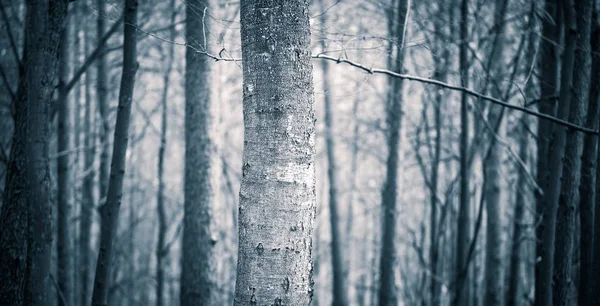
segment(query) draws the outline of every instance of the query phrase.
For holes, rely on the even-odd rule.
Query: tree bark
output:
[[[329,82],[329,61],[323,61],[322,63],[325,119],[325,137],[327,161],[328,166],[327,171],[328,184],[329,188],[328,193],[329,210],[331,233],[331,248],[333,279],[333,298],[332,305],[347,305],[348,303],[345,279],[344,266],[344,260],[342,255],[343,249],[340,230],[338,204],[335,152],[335,143],[333,137],[334,130],[333,125],[334,123],[331,96],[331,88]],[[326,13],[320,14],[320,30],[323,37],[320,41],[322,50],[326,52],[326,43],[324,37],[326,37],[325,29],[326,23]],[[326,12],[327,8],[324,0],[320,0],[319,3],[321,12]]]
[[[214,296],[215,284],[212,278],[212,249],[214,243],[211,238],[211,208],[213,204],[214,195],[210,177],[212,165],[212,153],[214,145],[210,137],[210,130],[212,118],[210,111],[211,107],[210,90],[210,67],[208,58],[199,54],[194,50],[204,50],[206,43],[204,39],[204,33],[208,33],[210,24],[206,24],[207,18],[201,18],[208,8],[209,2],[204,0],[196,0],[187,2],[186,11],[186,40],[191,46],[186,49],[185,88],[186,109],[185,126],[185,180],[184,221],[182,247],[182,265],[186,268],[182,270],[180,299],[181,305],[210,305]]]
[[[58,46],[61,34],[63,30],[67,12],[67,0],[45,1],[28,0],[27,5],[27,30],[26,41],[28,53],[26,66],[27,84],[26,154],[27,192],[28,220],[28,276],[25,303],[29,305],[47,305],[49,301],[48,294],[51,283],[49,279],[51,262],[52,234],[52,207],[50,183],[49,158],[49,147],[50,133],[49,110],[54,89],[53,82],[57,76],[58,60]]]
[[[594,280],[594,276],[600,273],[600,240],[598,236],[600,228],[600,211],[596,205],[599,199],[596,188],[597,180],[598,136],[585,134],[581,167],[581,181],[579,190],[580,200],[580,269],[579,302],[580,306],[590,306],[600,303],[600,295],[594,300],[597,290],[593,290],[595,284],[600,283]],[[593,31],[591,35],[592,67],[588,100],[588,106],[585,126],[597,130],[599,126],[600,114],[600,55],[600,25],[598,21],[598,10],[596,9],[593,14],[592,23]],[[593,248],[598,249],[596,253]],[[594,229],[595,225],[598,230]]]
[[[572,268],[573,248],[573,242],[575,238],[575,220],[577,197],[580,180],[581,159],[583,147],[583,134],[572,130],[566,130],[566,145],[563,159],[564,163],[561,180],[562,184],[560,191],[558,202],[553,282],[553,291],[554,305],[571,305]],[[563,3],[566,24],[565,33],[567,37],[567,43],[571,42],[568,37],[572,35],[575,39],[574,67],[563,67],[563,69],[572,69],[572,86],[567,83],[562,84],[567,90],[572,91],[569,100],[569,122],[579,125],[583,125],[585,120],[584,116],[588,100],[591,68],[590,53],[591,14],[594,4],[594,0],[585,0],[581,1],[570,1]]]
[[[386,109],[386,141],[388,152],[386,163],[386,176],[381,195],[381,199],[383,213],[381,250],[379,268],[379,284],[378,301],[379,305],[396,305],[398,301],[396,293],[395,275],[396,263],[396,251],[397,201],[398,169],[399,165],[399,148],[401,140],[402,106],[402,95],[403,83],[401,79],[392,78]],[[397,45],[396,59],[392,62],[396,71],[401,73],[403,69],[404,42],[408,15],[410,8],[407,0],[398,0],[398,7],[392,15],[396,20],[395,38]]]
[[[69,19],[67,17],[67,25],[61,36],[59,47],[59,59],[58,114],[58,126],[57,133],[58,143],[57,178],[58,222],[57,255],[57,280],[59,292],[57,295],[57,305],[62,306],[73,305],[72,295],[73,291],[72,271],[73,263],[72,243],[70,230],[71,208],[71,187],[70,183],[71,177],[71,159],[68,153],[70,146],[70,121],[71,119],[68,92],[65,87],[69,77],[70,56],[69,33],[68,27]]]
[[[469,185],[470,169],[468,160],[469,134],[469,122],[468,97],[464,92],[461,97],[461,106],[460,115],[461,119],[460,144],[460,199],[457,229],[458,227],[456,251],[455,280],[454,284],[456,287],[455,294],[452,305],[469,306],[471,301],[471,296],[468,278],[468,265],[467,261],[470,237],[470,200]],[[459,66],[461,77],[461,85],[467,88],[469,79],[469,69],[467,49],[468,29],[468,0],[462,0],[460,7],[460,41],[462,42],[459,47]]]
[[[554,44],[560,42],[562,23],[558,0],[546,0],[545,7],[546,18],[542,18],[542,36],[547,39],[540,39],[540,59],[537,65],[541,75],[540,86],[541,97],[556,96],[560,87],[558,81],[560,60],[559,53],[559,47]],[[543,196],[537,192],[536,201],[536,255],[534,268],[535,278],[535,306],[547,306],[551,301],[545,290],[551,286],[548,279],[544,277],[545,269],[551,264],[546,255],[548,248],[542,237],[548,228],[548,218],[546,214],[546,208]],[[538,123],[537,154],[537,181],[545,193],[549,190],[549,145],[554,126],[549,121],[540,119]],[[547,100],[539,105],[538,109],[540,113],[554,116],[556,112],[556,103],[552,100]]]
[[[155,289],[156,297],[156,306],[162,306],[164,301],[164,260],[168,253],[165,240],[168,228],[167,219],[164,202],[164,161],[167,139],[168,99],[170,75],[172,70],[174,55],[174,44],[168,44],[166,53],[163,59],[166,60],[166,69],[163,78],[163,90],[161,100],[162,107],[161,122],[161,131],[158,158],[158,182],[157,201],[158,231],[156,257],[157,262],[156,269],[156,280],[157,284]],[[170,7],[171,12],[170,21],[170,25],[173,25],[169,31],[169,41],[175,41],[175,20],[176,16],[175,5],[175,0],[170,0]]]
[[[553,165],[548,172],[548,184],[543,197],[542,204],[544,207],[544,217],[543,250],[541,265],[542,273],[540,276],[544,286],[541,292],[536,292],[536,300],[538,299],[537,294],[540,294],[539,298],[543,300],[545,306],[553,305],[553,283],[556,228],[557,212],[563,168],[563,159],[566,141],[566,129],[562,126],[554,125],[553,130],[553,135],[549,145],[549,154],[548,165]],[[560,119],[565,120],[569,118],[572,79],[573,71],[575,40],[575,24],[573,8],[570,2],[569,2],[560,7],[565,21],[565,47],[561,72],[561,81],[559,103],[557,115]]]
[[[312,232],[315,210],[315,120],[310,43],[309,12],[307,0],[282,1],[277,3],[267,0],[242,0],[241,5],[241,27],[244,85],[243,89],[244,113],[244,149],[240,198],[238,263],[234,305],[308,305],[312,297]]]
[[[14,131],[8,164],[0,216],[0,274],[4,278],[0,290],[0,304],[22,306],[25,297],[27,273],[29,240],[28,239],[28,213],[27,198],[26,155],[27,111],[28,107],[27,92],[27,81],[25,67],[23,64],[19,69],[19,78],[17,91],[13,101],[14,109]],[[27,52],[25,49],[22,62],[27,64]]]
[[[137,23],[137,0],[125,0],[123,58],[123,63],[116,123],[115,127],[113,152],[108,189],[106,196],[106,202],[100,209],[102,221],[100,232],[100,246],[96,269],[92,299],[92,306],[107,306],[111,277],[111,271],[114,254],[114,244],[118,223],[119,208],[121,203],[128,137],[128,132],[132,105],[135,76],[138,66],[136,59],[137,39],[136,35]]]

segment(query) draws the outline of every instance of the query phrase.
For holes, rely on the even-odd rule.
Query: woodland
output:
[[[600,0],[0,0],[0,306],[204,305],[557,306],[600,306],[600,152]]]

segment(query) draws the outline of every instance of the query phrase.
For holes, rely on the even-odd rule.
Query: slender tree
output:
[[[209,5],[209,1],[201,0],[187,1],[186,10],[186,40],[188,44],[186,51],[185,86],[186,113],[185,122],[185,146],[184,218],[182,248],[182,266],[180,299],[181,305],[209,305],[214,297],[214,281],[212,277],[212,245],[210,223],[212,218],[211,211],[214,195],[210,177],[212,165],[212,153],[214,146],[210,137],[211,116],[210,109],[210,67],[208,58],[199,54],[198,50],[205,51],[208,45],[204,38],[209,29],[208,18],[203,18]]]
[[[161,131],[158,156],[158,182],[157,201],[158,231],[156,257],[157,262],[156,269],[156,306],[162,306],[164,301],[164,260],[168,252],[165,241],[168,227],[164,201],[164,162],[167,139],[168,98],[170,77],[172,69],[174,57],[174,44],[168,44],[164,57],[166,61],[166,69],[163,76],[163,89],[161,99],[162,108],[161,119]],[[169,4],[171,13],[170,20],[170,26],[175,24],[176,13],[175,6],[175,0],[171,0]],[[176,32],[174,25],[169,29],[169,40],[174,41]]]
[[[328,61],[323,61],[322,64],[324,100],[325,118],[325,138],[327,158],[327,175],[329,188],[328,193],[329,212],[331,232],[331,249],[333,276],[333,298],[332,305],[347,305],[348,301],[347,297],[344,270],[343,247],[341,241],[337,188],[335,151],[334,128],[334,122],[331,97],[331,88],[329,82],[329,65]],[[326,13],[327,8],[324,0],[320,0],[319,3],[321,12],[320,17],[322,39],[320,41],[321,47],[325,52],[327,47],[324,37],[326,37],[326,26],[327,22]]]
[[[386,104],[386,142],[388,153],[386,164],[386,176],[381,195],[383,212],[381,252],[380,256],[378,305],[397,305],[395,278],[396,248],[395,239],[397,220],[397,192],[400,142],[402,115],[402,80],[394,78],[391,83],[389,99]],[[396,26],[395,35],[397,45],[396,58],[393,62],[394,69],[401,74],[403,69],[404,45],[408,14],[410,9],[408,0],[399,0],[395,9]]]
[[[461,97],[460,120],[461,124],[460,131],[460,199],[458,216],[456,250],[455,280],[454,285],[456,286],[455,295],[453,298],[453,305],[469,306],[471,302],[470,286],[468,284],[468,265],[467,261],[470,236],[470,198],[469,187],[470,169],[468,161],[469,133],[469,122],[468,97],[464,92]],[[461,85],[467,88],[469,81],[469,69],[467,49],[468,29],[468,0],[462,0],[460,7],[460,27],[459,66],[461,78]]]
[[[57,184],[58,215],[57,222],[57,255],[58,259],[57,274],[57,281],[60,294],[57,294],[57,302],[59,306],[73,305],[72,295],[74,286],[72,279],[74,275],[72,270],[73,264],[72,243],[70,230],[71,208],[71,188],[70,184],[71,178],[71,156],[68,151],[70,147],[70,122],[71,118],[70,113],[69,96],[66,86],[69,79],[70,53],[70,35],[68,27],[70,16],[66,22],[66,29],[62,32],[59,48],[59,63],[58,72],[59,76],[58,97],[58,120],[57,139],[58,137]]]
[[[137,12],[138,2],[134,0],[125,0],[124,11],[124,28],[123,63],[118,105],[117,118],[115,128],[113,153],[110,173],[110,178],[106,196],[106,202],[100,209],[102,221],[100,232],[100,245],[93,288],[92,305],[97,306],[103,306],[108,304],[108,296],[111,279],[111,273],[114,254],[114,244],[117,228],[119,211],[123,190],[123,182],[125,170],[126,153],[128,142],[128,132],[132,105],[135,76],[138,66],[136,59],[137,53],[137,39],[136,35],[137,23]]]
[[[497,136],[504,137],[503,110],[500,105],[490,105],[488,116],[487,120],[494,130],[490,130],[490,147],[484,161],[485,188],[484,193],[487,215],[486,239],[484,305],[504,305],[504,289],[503,242],[503,231],[501,202],[501,167],[503,159],[503,150],[496,140]],[[505,17],[509,0],[495,0],[494,25],[496,32],[493,41],[492,50],[489,56],[489,77],[494,78],[496,83],[492,85],[492,96],[502,96],[502,85],[500,80],[504,69],[505,25]]]
[[[276,2],[268,0],[242,0],[240,9],[243,64],[244,143],[242,177],[240,193],[238,263],[234,305],[309,305],[312,295],[312,231],[315,211],[315,120],[310,43],[309,10],[307,0],[299,0]]]
[[[100,45],[98,50],[99,54],[96,63],[96,89],[97,107],[99,114],[101,125],[101,129],[99,135],[99,140],[101,145],[100,150],[99,183],[99,191],[100,197],[105,203],[106,199],[104,198],[107,194],[109,175],[109,161],[110,157],[109,153],[110,147],[108,143],[110,128],[108,113],[109,104],[108,101],[108,83],[107,62],[105,52],[106,48],[104,45]],[[106,0],[96,0],[97,8],[97,14],[96,37],[98,41],[105,35],[106,29]]]

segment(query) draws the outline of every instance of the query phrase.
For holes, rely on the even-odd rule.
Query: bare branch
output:
[[[13,54],[18,65],[21,66],[22,64],[16,44],[12,31],[10,23],[7,16],[3,1],[0,1],[0,11],[6,25],[6,29],[10,43]]]

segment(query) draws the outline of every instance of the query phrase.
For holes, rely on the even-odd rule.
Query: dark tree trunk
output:
[[[244,143],[242,177],[240,197],[238,266],[234,305],[308,305],[312,297],[312,233],[315,208],[315,121],[310,42],[309,9],[307,0],[281,1],[276,3],[269,0],[242,0],[240,9],[244,83],[243,87],[244,107]]]
[[[558,78],[560,61],[559,52],[559,47],[554,44],[560,42],[562,23],[557,0],[546,0],[545,7],[546,18],[542,18],[542,36],[548,39],[540,39],[540,60],[537,66],[541,76],[540,85],[541,97],[557,96],[559,87]],[[553,263],[547,259],[546,253],[549,248],[544,243],[543,237],[547,228],[554,228],[547,226],[549,220],[546,214],[546,206],[542,195],[538,193],[536,197],[536,211],[535,222],[537,226],[535,231],[536,235],[535,281],[535,306],[548,306],[551,301],[548,294],[551,284],[544,276],[545,270]],[[539,119],[538,124],[537,153],[537,181],[545,193],[549,190],[549,169],[548,165],[550,140],[554,126],[549,121]],[[553,99],[540,102],[538,112],[554,116],[556,112],[556,101]]]
[[[101,125],[99,136],[100,148],[99,185],[99,192],[101,201],[100,205],[106,203],[106,199],[109,179],[109,161],[110,157],[109,153],[110,147],[108,143],[110,127],[108,112],[109,107],[108,98],[108,78],[106,58],[105,52],[106,48],[103,43],[100,47],[98,59],[96,61],[96,92],[97,104]],[[96,0],[97,8],[97,20],[96,37],[98,42],[103,37],[106,31],[106,0]]]
[[[57,76],[58,60],[58,46],[66,18],[67,10],[67,0],[47,1],[39,1],[29,0],[27,4],[27,23],[26,48],[28,53],[26,65],[27,87],[26,142],[27,201],[28,211],[28,276],[25,303],[29,305],[49,305],[48,293],[51,287],[50,274],[52,239],[52,199],[50,187],[49,154],[50,129],[49,114],[54,88],[53,84]]]
[[[575,226],[577,195],[580,179],[581,159],[583,147],[583,133],[571,130],[566,130],[566,146],[564,151],[562,175],[557,214],[553,285],[553,293],[554,305],[572,305],[571,291],[572,283],[572,274],[573,242],[575,238]],[[594,0],[584,0],[580,1],[564,1],[565,26],[566,42],[575,44],[574,67],[563,67],[563,69],[572,69],[572,83],[562,83],[561,88],[565,85],[567,90],[572,91],[569,101],[568,121],[579,126],[584,124],[585,111],[588,101],[591,68],[590,53],[591,14],[594,4]],[[575,41],[571,42],[570,35],[575,36]]]
[[[581,167],[581,182],[579,190],[580,200],[580,269],[579,302],[580,306],[592,306],[600,303],[600,290],[594,290],[594,284],[600,284],[600,239],[598,235],[600,231],[600,210],[596,204],[599,200],[596,188],[597,182],[598,135],[585,134]],[[593,31],[591,36],[592,64],[588,102],[587,116],[585,126],[598,131],[600,116],[600,26],[598,22],[598,11],[594,10],[592,21]],[[599,297],[594,299],[595,294]],[[595,275],[597,280],[593,279]]]
[[[122,195],[128,137],[128,132],[132,105],[135,76],[138,66],[136,59],[136,49],[137,10],[138,4],[136,0],[125,0],[123,58],[123,63],[116,123],[115,128],[113,153],[108,188],[106,196],[106,202],[100,209],[102,221],[100,232],[100,246],[96,269],[92,299],[92,306],[104,306],[108,304],[108,296],[111,280],[111,273],[114,254],[114,244],[118,223],[118,218]]]

